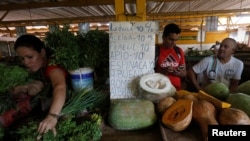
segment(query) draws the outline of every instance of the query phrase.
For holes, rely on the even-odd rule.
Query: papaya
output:
[[[243,111],[250,117],[250,95],[249,95],[242,93],[232,93],[234,94],[230,94],[226,100],[226,102],[227,102],[231,104],[231,107],[241,109]]]
[[[229,89],[224,83],[218,82],[213,82],[215,83],[211,83],[204,87],[203,91],[216,98],[223,101],[228,97],[230,93]]]
[[[193,102],[192,100],[182,99],[178,99],[175,103],[168,108],[163,115],[161,120],[163,125],[174,131],[182,131],[186,129],[189,125],[191,123],[192,117],[192,108]]]
[[[157,119],[157,116],[155,110],[154,104],[152,101],[144,99],[112,99],[110,103],[110,105],[108,115],[108,122],[110,126],[118,130],[137,130],[146,128],[151,126],[156,123]]]
[[[230,108],[231,106],[231,104],[227,102],[222,101],[212,96],[201,90],[199,90],[199,93],[198,98],[201,100],[206,100],[212,103],[215,107],[220,108]]]
[[[239,93],[244,93],[250,95],[250,80],[249,80],[247,81],[246,81],[242,83],[236,88],[236,92]]]

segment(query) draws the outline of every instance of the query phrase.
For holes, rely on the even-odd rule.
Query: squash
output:
[[[219,124],[224,125],[248,125],[250,124],[250,120],[247,114],[243,111],[239,109],[233,108],[226,108],[228,109],[223,109],[219,112],[218,119]]]
[[[212,103],[213,104],[218,108],[227,108],[231,107],[231,104],[220,100],[212,96],[201,90],[199,90],[199,93],[198,98],[201,100],[206,100]]]
[[[186,129],[188,127],[192,120],[192,108],[193,102],[192,100],[180,99],[179,99],[172,105],[167,109],[163,115],[161,120],[163,125],[174,131],[182,131]]]
[[[226,102],[230,103],[231,104],[233,108],[241,109],[243,111],[250,117],[250,95],[242,93],[233,93],[235,94],[230,94],[227,99]]]
[[[142,76],[139,81],[139,92],[142,97],[148,100],[155,102],[157,102],[163,98],[167,96],[174,96],[176,89],[172,84],[169,78],[166,76],[162,74],[158,73],[155,73],[151,74],[147,74]]]
[[[162,99],[157,103],[156,104],[156,111],[161,115],[163,115],[165,113],[166,109],[167,109],[173,104],[176,102],[176,99],[172,97],[166,97]]]
[[[183,95],[179,98],[182,99],[188,99],[194,101],[192,102],[197,102],[199,100],[198,97],[193,94],[186,94],[184,95]]]
[[[108,123],[114,128],[118,130],[137,130],[146,128],[151,126],[156,123],[157,119],[157,114],[156,116],[155,110],[154,103],[148,100],[142,99],[112,99],[110,103],[110,105],[108,115]]]
[[[185,95],[187,95],[191,94],[195,96],[196,97],[198,97],[198,93],[188,91],[188,90],[181,89],[181,90],[176,91],[175,96],[177,99]]]
[[[214,105],[208,101],[206,100],[199,100],[199,101],[194,103],[193,106],[193,120],[200,126],[204,140],[206,141],[208,138],[208,125],[218,125],[218,123],[216,119],[216,109]]]

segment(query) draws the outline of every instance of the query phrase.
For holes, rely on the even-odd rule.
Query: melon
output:
[[[208,94],[211,95],[216,98],[220,100],[224,100],[228,97],[230,93],[229,89],[224,83],[218,82],[213,82],[215,83],[211,83],[204,87],[204,91]]]
[[[249,80],[247,81],[246,81],[242,83],[237,87],[236,92],[240,93],[244,93],[250,95],[250,80]]]
[[[112,99],[111,102],[108,114],[108,123],[114,128],[118,130],[137,130],[146,128],[151,126],[156,123],[157,119],[157,116],[155,110],[154,103],[151,101],[144,99]]]
[[[232,108],[237,108],[243,111],[250,117],[250,95],[249,95],[242,93],[233,93],[235,94],[230,94],[226,100],[226,102],[230,103]]]

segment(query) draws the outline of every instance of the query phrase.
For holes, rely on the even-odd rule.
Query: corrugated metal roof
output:
[[[0,27],[11,27],[22,26],[43,25],[69,23],[100,22],[106,22],[115,21],[116,14],[115,9],[115,0],[0,0]],[[147,20],[152,20],[159,21],[162,27],[166,24],[172,22],[176,22],[184,29],[188,29],[200,27],[202,21],[207,16],[216,16],[228,18],[227,23],[228,28],[231,25],[247,26],[247,24],[232,23],[230,20],[232,16],[244,13],[250,11],[250,0],[146,0],[146,16]],[[128,15],[136,15],[136,0],[125,0],[125,10]]]

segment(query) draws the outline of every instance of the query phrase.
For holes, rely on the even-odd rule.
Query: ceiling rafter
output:
[[[22,0],[18,1],[8,0],[4,0],[6,2],[0,1],[0,27],[13,27],[20,26],[62,24],[68,23],[99,22],[106,22],[115,21],[115,0],[46,0],[42,1],[34,0]],[[147,7],[146,20],[152,21],[157,21],[162,22],[161,25],[174,21],[179,24],[185,28],[199,27],[202,20],[207,16],[212,16],[225,17],[229,19],[233,16],[246,12],[250,12],[250,1],[246,0],[241,0],[241,2],[234,1],[230,0],[210,0],[209,2],[206,0],[146,0]],[[132,12],[136,11],[135,0],[123,0],[126,5],[126,11]],[[233,27],[236,23],[232,23],[228,23],[228,27],[232,24]],[[28,16],[27,10],[31,11],[30,12],[30,17]],[[222,22],[218,24],[223,25]]]

